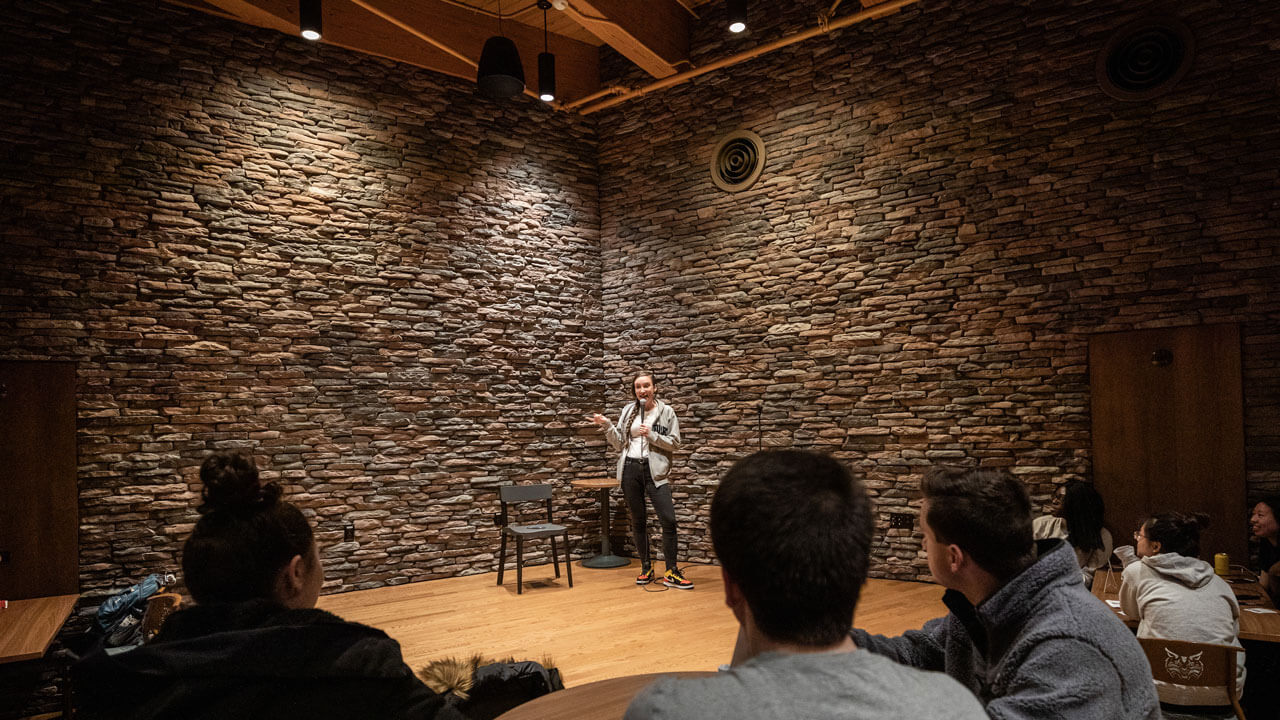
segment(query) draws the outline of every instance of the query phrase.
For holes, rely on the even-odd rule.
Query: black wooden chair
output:
[[[544,484],[536,485],[508,485],[499,487],[501,511],[498,517],[498,523],[502,530],[497,585],[503,585],[508,536],[514,536],[516,540],[517,594],[523,594],[523,558],[524,540],[531,539],[551,538],[551,552],[556,578],[560,577],[556,536],[562,536],[564,541],[566,571],[569,587],[573,586],[569,541],[566,526],[552,523],[552,486]],[[533,524],[518,524],[511,522],[508,506],[541,501],[545,506],[546,521]]]

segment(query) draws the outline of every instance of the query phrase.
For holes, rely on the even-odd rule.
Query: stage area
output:
[[[634,586],[638,562],[627,567],[605,570],[583,568],[579,562],[574,562],[574,588],[569,588],[565,577],[555,578],[550,564],[525,569],[525,593],[517,596],[514,569],[507,570],[504,587],[496,586],[496,572],[321,597],[318,606],[345,618],[380,628],[400,642],[406,662],[415,670],[434,658],[480,654],[492,658],[549,659],[560,669],[567,687],[624,675],[681,670],[713,670],[730,658],[738,626],[724,602],[719,567],[702,565],[681,566],[696,586],[693,590],[662,589],[661,585]],[[945,614],[940,585],[871,579],[864,589],[856,623],[874,632],[894,634],[920,627],[926,620]]]

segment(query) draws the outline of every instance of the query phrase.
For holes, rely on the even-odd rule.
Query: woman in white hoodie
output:
[[[1155,637],[1185,641],[1241,646],[1239,639],[1239,605],[1229,585],[1215,574],[1210,564],[1198,558],[1200,533],[1210,520],[1207,514],[1165,513],[1148,518],[1135,534],[1137,559],[1125,567],[1119,595],[1122,609],[1127,616],[1139,618],[1138,637]],[[1221,705],[1222,697],[1211,688],[1197,688],[1156,682],[1160,701],[1177,705]],[[1242,648],[1237,660],[1237,691],[1243,691],[1245,677],[1244,652]]]

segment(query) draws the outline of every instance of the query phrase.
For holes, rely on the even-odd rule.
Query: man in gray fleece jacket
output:
[[[891,638],[853,630],[856,645],[915,667],[946,672],[978,696],[991,719],[1004,720],[1059,718],[1065,720],[1158,720],[1161,716],[1149,666],[1139,643],[1113,612],[1082,586],[1073,549],[1061,539],[1032,541],[1030,499],[1021,484],[1007,473],[936,468],[923,481],[922,525],[930,569],[936,580],[949,588],[943,598],[951,614],[928,622],[922,629]]]
[[[791,451],[760,452],[737,463],[724,478],[712,501],[710,517],[712,541],[722,565],[726,602],[741,625],[732,668],[711,677],[660,680],[636,697],[625,714],[626,720],[677,718],[684,720],[776,720],[784,717],[811,720],[984,720],[983,708],[967,690],[941,673],[923,672],[856,648],[848,635],[854,610],[867,573],[872,529],[870,502],[863,487],[839,462],[818,453]]]

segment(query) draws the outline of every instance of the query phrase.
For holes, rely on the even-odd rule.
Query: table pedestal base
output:
[[[601,554],[585,560],[581,563],[583,567],[598,569],[603,569],[620,567],[628,565],[631,559],[610,554]]]
[[[602,518],[602,534],[601,551],[598,555],[583,561],[582,566],[587,568],[600,569],[615,568],[625,566],[630,563],[630,559],[614,555],[612,551],[610,539],[610,522],[609,487],[600,487],[599,496]]]

